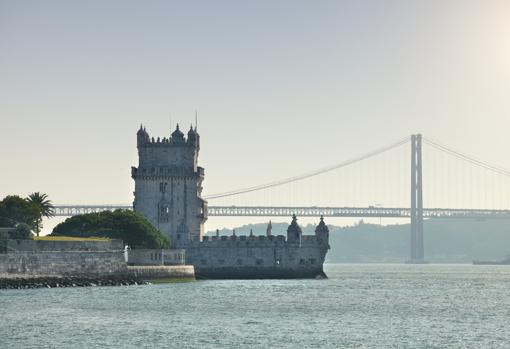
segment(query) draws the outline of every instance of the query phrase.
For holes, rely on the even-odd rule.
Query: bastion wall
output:
[[[239,236],[206,237],[202,242],[194,242],[186,250],[186,260],[188,264],[194,264],[197,277],[216,278],[222,278],[226,276],[233,278],[270,278],[277,277],[281,278],[314,277],[323,274],[323,263],[328,246],[322,248],[316,237],[303,235],[300,241],[288,242],[283,235],[275,236]]]
[[[56,241],[34,240],[7,240],[4,246],[6,246],[5,253],[0,253],[0,276],[14,275],[33,276],[99,276],[99,277],[125,274],[127,270],[123,248],[123,242],[119,240],[95,241]]]
[[[127,272],[127,266],[122,252],[75,252],[23,252],[0,254],[0,275],[4,274],[36,276],[101,276],[118,275]]]
[[[120,240],[90,241],[58,241],[36,240],[3,240],[0,244],[4,247],[0,252],[0,288],[10,287],[17,288],[29,285],[36,287],[52,287],[59,284],[65,284],[67,279],[70,285],[78,284],[89,285],[94,280],[100,281],[104,284],[129,284],[160,279],[184,278],[189,279],[195,277],[193,265],[184,265],[185,259],[185,250],[134,250],[124,251],[124,243]],[[129,267],[126,258],[132,260]]]

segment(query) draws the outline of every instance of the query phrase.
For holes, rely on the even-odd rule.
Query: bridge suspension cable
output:
[[[510,171],[503,168],[486,162],[471,156],[465,154],[452,148],[443,145],[428,138],[423,137],[423,142],[435,148],[436,149],[477,166],[507,177],[510,177]]]
[[[212,194],[204,197],[208,200],[238,195],[270,188],[298,181],[315,176],[335,170],[361,161],[378,155],[390,150],[398,147],[409,142],[409,137],[406,137],[401,140],[358,157],[347,160],[343,162],[320,169],[296,176],[286,178],[276,181],[264,184],[221,193]]]

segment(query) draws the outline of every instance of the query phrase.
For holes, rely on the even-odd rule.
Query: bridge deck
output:
[[[239,217],[250,217],[261,216],[265,217],[278,216],[289,216],[295,214],[301,217],[317,217],[321,215],[328,217],[343,217],[406,218],[410,218],[411,208],[403,208],[367,207],[278,207],[253,206],[208,206],[208,216]],[[510,210],[466,209],[434,208],[425,208],[423,211],[424,218],[452,218],[456,219],[463,218],[490,219],[510,219]],[[55,205],[55,212],[56,216],[70,216],[88,213],[119,209],[132,209],[132,205]]]

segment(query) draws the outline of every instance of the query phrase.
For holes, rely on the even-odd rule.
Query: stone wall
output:
[[[127,267],[122,241],[118,240],[102,241],[66,241],[26,240],[4,240],[9,249],[4,253],[0,253],[0,288],[53,287],[57,287],[97,285],[125,285],[154,280],[160,278],[168,279],[173,278],[194,278],[194,268],[190,265],[183,265],[185,260],[184,250],[130,250],[131,255],[134,251],[142,260],[152,253],[153,259],[158,253],[164,258],[165,264],[180,264],[178,265],[144,266]]]
[[[198,243],[193,243],[186,251],[187,264],[194,264],[197,277],[204,278],[292,278],[324,276],[323,265],[328,246],[318,242],[316,236],[302,236],[301,242],[289,243],[283,235],[279,236],[229,236],[213,237]]]
[[[17,276],[15,275],[35,276],[104,276],[121,274],[126,272],[127,268],[124,258],[123,252],[93,251],[80,252],[76,251],[64,252],[21,252],[0,254],[0,276]]]
[[[127,269],[123,248],[123,242],[119,240],[91,241],[60,241],[38,240],[5,240],[4,244],[7,248],[0,255],[0,277],[25,276],[88,276],[101,277],[126,273]]]
[[[136,211],[141,213],[159,230],[168,238],[172,241],[173,246],[180,247],[186,244],[188,240],[199,240],[203,233],[203,223],[205,212],[204,202],[198,195],[201,180],[199,176],[195,175],[177,177],[165,176],[159,177],[135,176],[135,198],[134,207]],[[179,227],[183,222],[185,226],[188,234],[182,233],[178,233]]]
[[[138,265],[142,266],[159,265],[185,265],[185,249],[137,249],[135,250],[129,250],[128,255],[128,265]]]
[[[194,266],[190,265],[175,265],[173,266],[128,266],[128,273],[133,277],[137,279],[150,280],[164,279],[175,278],[195,278]]]
[[[10,247],[4,253],[0,253],[0,288],[62,287],[75,286],[116,285],[125,285],[161,279],[195,278],[193,265],[184,265],[185,257],[185,250],[130,250],[133,259],[133,251],[142,260],[152,253],[153,257],[157,254],[161,255],[165,264],[180,264],[178,265],[139,266],[127,266],[122,240],[100,241],[60,241],[30,240],[4,240],[4,245]]]

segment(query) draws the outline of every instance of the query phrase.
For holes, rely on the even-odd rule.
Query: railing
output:
[[[291,207],[241,206],[209,206],[207,209],[208,216],[264,216],[268,217],[273,216],[290,216],[294,214],[301,217],[317,217],[321,215],[328,217],[368,217],[409,218],[411,212],[410,208],[361,207]],[[432,208],[425,208],[423,211],[424,218],[440,218],[445,219],[449,218],[456,219],[465,218],[488,219],[510,219],[510,210],[468,209]],[[132,209],[132,205],[55,205],[55,212],[56,216],[69,216],[88,213],[119,209]]]
[[[110,205],[54,205],[55,211],[54,209],[55,216],[72,216],[82,214],[98,212],[110,210],[121,209],[132,209],[132,205],[125,205],[123,204],[115,205]]]

